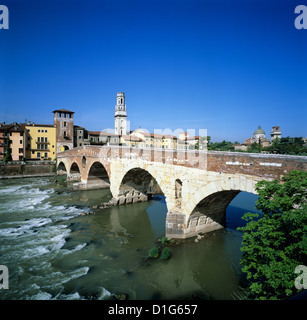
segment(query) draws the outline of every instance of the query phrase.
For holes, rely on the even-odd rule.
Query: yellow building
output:
[[[163,143],[162,148],[167,149],[177,149],[177,137],[170,135],[165,135],[163,139]]]
[[[35,123],[26,125],[27,137],[26,146],[27,144],[26,151],[26,158],[30,159],[45,160],[54,160],[56,157],[56,127],[57,126],[53,125],[33,124]]]

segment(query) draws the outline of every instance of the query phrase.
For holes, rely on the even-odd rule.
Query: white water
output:
[[[48,199],[56,192],[51,188],[47,189],[41,188],[47,185],[47,181],[32,180],[7,181],[8,186],[2,181],[0,185],[0,239],[1,243],[0,252],[0,264],[6,265],[9,269],[9,290],[1,292],[0,299],[75,299],[81,297],[77,292],[71,295],[61,295],[64,283],[87,274],[89,267],[82,267],[69,271],[56,270],[52,265],[52,260],[59,259],[64,256],[82,249],[87,243],[80,244],[70,250],[62,248],[66,243],[65,239],[70,235],[71,231],[66,224],[57,223],[74,218],[84,211],[73,206],[66,207],[62,205],[56,206],[49,204]],[[10,185],[19,181],[22,185]]]

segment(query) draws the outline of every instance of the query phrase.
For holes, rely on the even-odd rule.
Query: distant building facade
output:
[[[26,126],[27,135],[26,142],[26,151],[25,158],[34,160],[55,160],[57,152],[56,151],[57,142],[56,139],[56,125],[40,124],[29,123]]]
[[[56,127],[56,138],[57,144],[56,152],[62,152],[62,151],[70,149],[74,147],[74,113],[75,112],[64,109],[58,109],[53,111],[54,115],[54,124]]]
[[[74,125],[74,147],[78,147],[91,144],[90,143],[90,141],[89,137],[88,132],[84,127],[79,127],[81,126]]]
[[[3,160],[7,152],[11,155],[11,159],[14,161],[24,160],[25,156],[26,144],[26,140],[27,134],[25,130],[25,123],[18,123],[20,124],[16,123],[10,124],[1,123],[0,128],[0,160]]]
[[[265,136],[265,131],[261,128],[260,124],[257,129],[254,132],[253,136],[250,138],[246,139],[244,143],[240,144],[234,145],[235,150],[238,150],[247,151],[249,147],[255,143],[260,143],[262,147],[269,147],[271,144],[270,140]],[[278,126],[274,126],[271,131],[271,141],[282,136],[281,135],[280,127]]]
[[[271,131],[271,142],[276,139],[280,139],[281,137],[281,131],[279,126],[274,126]]]

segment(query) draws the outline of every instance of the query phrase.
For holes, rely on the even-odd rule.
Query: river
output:
[[[158,196],[148,202],[123,205],[95,211],[95,214],[87,215],[91,207],[111,199],[111,194],[109,190],[74,191],[60,179],[57,183],[55,177],[0,180],[0,265],[6,265],[9,271],[9,289],[0,290],[0,299],[12,300],[29,299],[33,300],[52,299],[115,299],[115,294],[122,293],[130,299],[245,299],[245,279],[240,267],[242,233],[235,229],[243,223],[241,216],[248,211],[256,212],[254,205],[258,196],[241,192],[226,209],[226,228],[206,234],[204,238],[197,243],[193,239],[181,241],[169,247],[172,257],[168,260],[147,260],[148,252],[165,233],[166,204],[163,197]]]

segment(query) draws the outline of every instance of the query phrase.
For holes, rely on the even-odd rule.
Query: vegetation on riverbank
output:
[[[295,285],[295,281],[298,276],[295,272],[296,267],[300,265],[307,265],[307,172],[301,171],[292,171],[280,180],[268,181],[261,181],[257,183],[256,190],[259,194],[259,198],[256,202],[256,208],[262,211],[261,215],[254,213],[246,213],[242,218],[247,221],[246,227],[237,228],[243,232],[243,240],[241,249],[243,256],[241,260],[242,270],[247,276],[247,278],[250,283],[250,289],[255,299],[283,299],[299,292],[303,285],[298,288]]]

